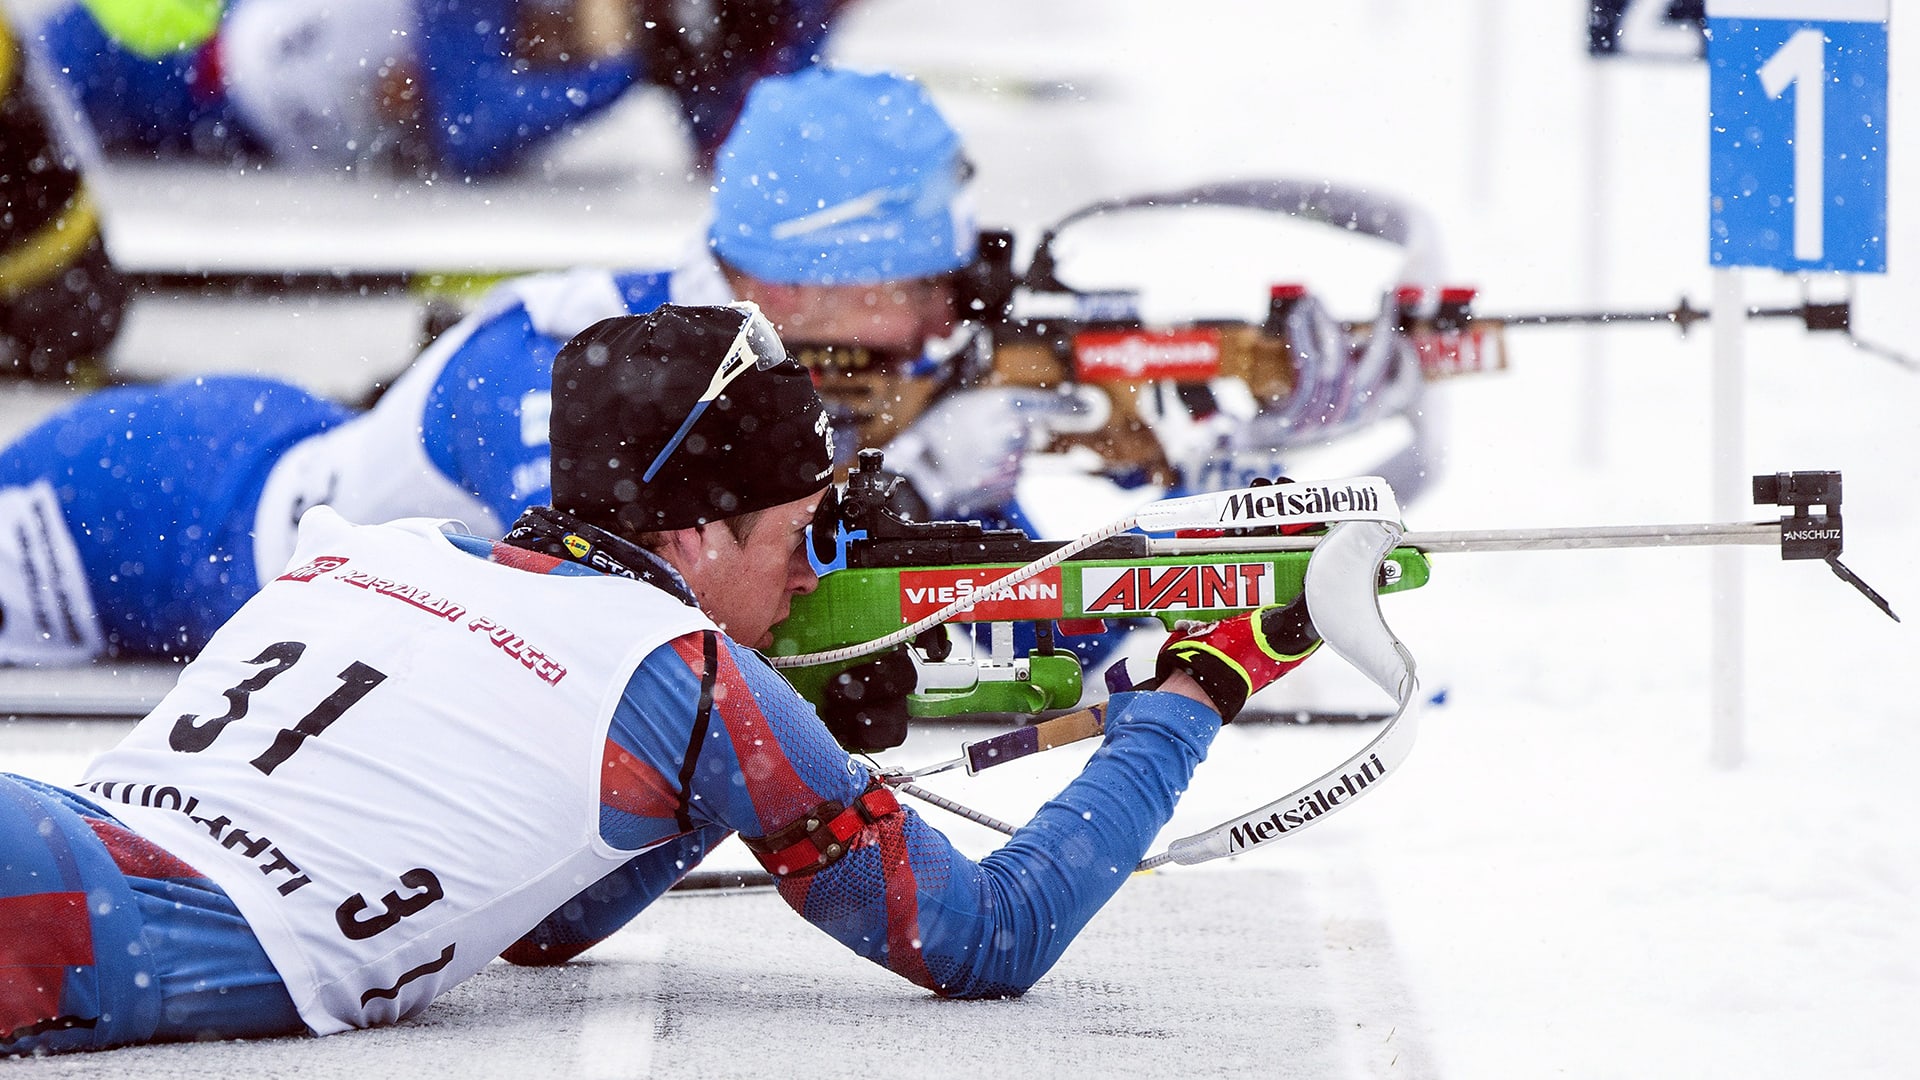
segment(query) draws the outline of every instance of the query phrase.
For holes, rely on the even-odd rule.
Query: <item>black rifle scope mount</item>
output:
[[[1789,560],[1823,559],[1838,577],[1854,587],[1896,622],[1900,621],[1886,600],[1838,560],[1843,548],[1842,477],[1839,471],[1800,471],[1752,477],[1753,500],[1756,505],[1777,505],[1791,510],[1779,522],[1782,559]],[[1816,505],[1822,509],[1818,514],[1811,511]]]

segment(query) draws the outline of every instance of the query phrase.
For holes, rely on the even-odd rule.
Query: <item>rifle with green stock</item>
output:
[[[1156,619],[1171,629],[1178,620],[1211,621],[1298,598],[1313,549],[1311,539],[1287,544],[1272,524],[1241,528],[1177,524],[1184,537],[1165,539],[1132,530],[1075,542],[1037,540],[1016,529],[989,529],[976,522],[912,522],[888,506],[896,478],[884,470],[879,452],[865,450],[815,527],[815,543],[831,545],[832,523],[849,534],[844,567],[825,574],[815,592],[794,598],[791,615],[774,630],[773,661],[808,699],[832,707],[835,677],[879,652],[910,659],[919,676],[906,704],[913,717],[951,717],[974,714],[1036,715],[1077,705],[1084,689],[1080,657],[1061,646],[1060,637],[1100,632],[1111,622]],[[1380,569],[1379,591],[1396,593],[1426,584],[1430,568],[1423,552],[1399,547],[1388,554]],[[1378,491],[1334,480],[1320,494],[1300,493],[1306,513],[1355,511]],[[972,634],[962,641],[960,657],[944,623],[985,624],[985,651],[977,651]],[[955,605],[951,616],[904,637],[901,630]],[[1034,628],[1031,646],[1016,655],[1015,628],[1022,623]],[[1233,493],[1190,497],[1231,507]],[[1181,541],[1208,540],[1217,550],[1189,550]],[[1014,574],[1048,558],[1058,561],[1017,579]],[[815,554],[828,562],[834,549],[823,545]],[[1257,487],[1241,495],[1246,502],[1261,497]],[[891,638],[887,646],[860,647]]]

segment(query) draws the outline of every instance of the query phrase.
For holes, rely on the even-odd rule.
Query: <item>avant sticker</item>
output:
[[[1274,588],[1270,564],[1263,562],[1088,568],[1081,570],[1081,595],[1087,599],[1083,607],[1089,615],[1107,615],[1249,608],[1274,603]]]

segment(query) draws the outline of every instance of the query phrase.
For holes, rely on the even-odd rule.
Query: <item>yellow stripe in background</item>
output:
[[[98,232],[98,219],[92,200],[82,187],[69,200],[52,222],[27,237],[11,250],[0,254],[0,299],[9,299],[49,281],[77,260]]]
[[[17,55],[12,34],[8,25],[4,9],[0,9],[0,100],[4,100],[11,89],[17,61]]]

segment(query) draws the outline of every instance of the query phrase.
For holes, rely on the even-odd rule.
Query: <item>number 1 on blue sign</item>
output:
[[[1760,80],[1769,98],[1779,99],[1791,85],[1795,90],[1793,131],[1794,257],[1817,262],[1824,257],[1824,134],[1825,34],[1809,27],[1796,31],[1759,69]]]
[[[1885,270],[1887,107],[1887,0],[1707,0],[1712,119],[1710,141],[1712,263],[1722,266],[1761,266],[1793,271],[1881,272]]]

